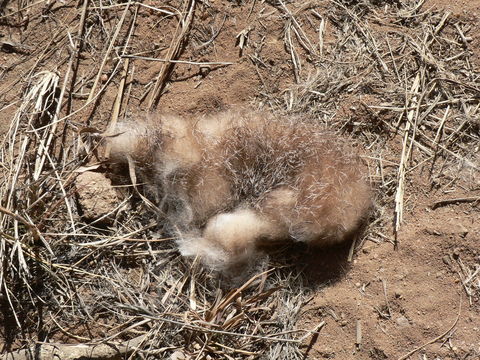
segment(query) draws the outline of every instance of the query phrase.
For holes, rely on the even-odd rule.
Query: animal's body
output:
[[[326,131],[311,121],[296,119],[276,118],[269,114],[253,112],[227,112],[191,120],[173,116],[152,117],[147,120],[120,124],[110,142],[112,163],[130,163],[130,171],[134,167],[138,181],[146,183],[150,193],[154,194],[163,212],[169,229],[177,235],[180,252],[186,256],[198,256],[203,262],[220,269],[243,263],[255,255],[259,246],[271,242],[292,239],[316,246],[342,242],[357,231],[367,216],[371,205],[371,194],[362,163],[356,153],[346,140]]]

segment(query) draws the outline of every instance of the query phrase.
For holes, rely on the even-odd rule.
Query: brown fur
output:
[[[292,239],[315,245],[322,245],[341,242],[356,231],[367,216],[371,205],[371,194],[360,159],[346,140],[335,136],[309,121],[297,119],[277,119],[267,113],[227,112],[212,116],[189,120],[171,116],[153,117],[143,122],[121,124],[116,131],[120,134],[110,139],[112,163],[134,163],[137,176],[146,183],[163,205],[171,231],[176,232],[181,252],[187,256],[199,256],[205,262],[217,268],[223,268],[246,261],[254,255],[258,246],[273,241]]]

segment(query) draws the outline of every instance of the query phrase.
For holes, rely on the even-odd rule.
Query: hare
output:
[[[230,111],[189,120],[171,115],[154,116],[142,121],[121,123],[116,128],[115,135],[109,138],[110,162],[114,164],[130,164],[130,173],[146,185],[147,192],[155,198],[164,215],[168,230],[176,236],[181,255],[197,257],[207,265],[220,270],[247,263],[259,253],[259,247],[280,241],[291,240],[305,242],[314,247],[342,242],[353,235],[367,218],[371,204],[371,192],[359,157],[347,141],[323,129],[312,121],[296,118],[277,117],[263,112]]]

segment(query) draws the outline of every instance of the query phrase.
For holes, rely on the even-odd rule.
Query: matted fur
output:
[[[122,123],[117,128],[118,135],[110,138],[112,163],[129,163],[135,167],[136,176],[146,183],[162,208],[169,231],[177,235],[181,253],[186,256],[197,256],[213,268],[222,269],[246,262],[256,254],[258,246],[271,242],[292,239],[305,242],[315,246],[341,242],[354,233],[365,219],[371,206],[371,193],[359,158],[347,140],[331,134],[312,122],[304,119],[277,118],[267,113],[231,111],[194,119],[185,119],[174,116],[151,116],[146,120]]]

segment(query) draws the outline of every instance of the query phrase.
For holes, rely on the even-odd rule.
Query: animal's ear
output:
[[[114,161],[127,162],[129,157],[135,160],[144,158],[146,150],[148,152],[148,147],[151,142],[151,138],[153,135],[146,124],[140,123],[125,122],[117,124],[115,128],[109,131],[104,135],[106,146],[105,153],[105,157]]]
[[[104,137],[101,131],[93,127],[83,127],[78,132],[78,141],[80,152],[82,155],[86,155],[91,161],[92,157],[99,162],[104,160],[103,154],[105,142],[104,141]]]

